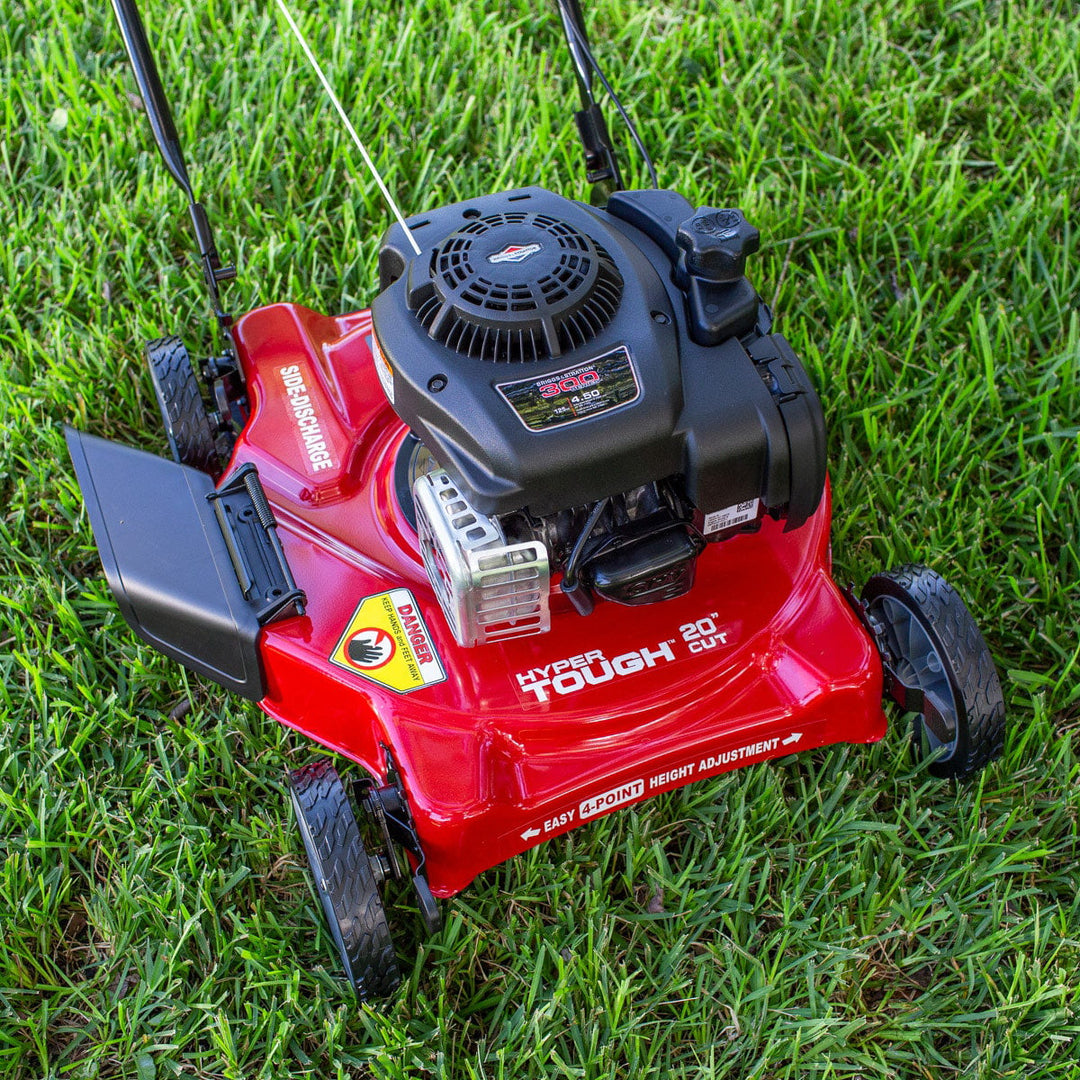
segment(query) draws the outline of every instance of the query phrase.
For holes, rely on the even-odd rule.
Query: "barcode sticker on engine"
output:
[[[755,499],[748,501],[734,504],[726,508],[705,515],[704,526],[705,535],[716,533],[758,518],[760,499]]]

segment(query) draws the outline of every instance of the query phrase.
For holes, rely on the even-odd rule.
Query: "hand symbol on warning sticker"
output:
[[[354,665],[367,670],[381,667],[390,661],[394,653],[394,640],[386,631],[379,628],[364,628],[355,633],[350,639],[347,646],[347,655]]]
[[[433,640],[416,599],[408,589],[399,588],[362,598],[328,658],[331,663],[357,677],[399,694],[407,694],[445,681],[446,675]]]

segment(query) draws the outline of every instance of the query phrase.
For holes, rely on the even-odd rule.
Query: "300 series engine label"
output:
[[[581,364],[541,376],[497,384],[496,388],[529,430],[539,431],[580,421],[631,403],[640,396],[640,387],[628,349],[623,345]]]

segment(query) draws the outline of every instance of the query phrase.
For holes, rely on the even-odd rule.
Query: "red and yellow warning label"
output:
[[[446,676],[419,607],[410,591],[402,588],[366,597],[360,603],[330,657],[332,663],[354,674],[398,693],[403,694],[444,681]]]

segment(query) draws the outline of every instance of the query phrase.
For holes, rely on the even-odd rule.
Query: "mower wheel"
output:
[[[166,435],[174,458],[178,463],[191,466],[216,478],[221,472],[215,438],[188,351],[179,337],[172,335],[150,341],[145,350],[156,397],[163,418]]]
[[[918,713],[912,731],[917,753],[936,755],[928,770],[935,776],[951,778],[967,778],[1001,755],[1004,741],[1005,711],[1002,689],[989,650],[972,615],[958,594],[939,574],[925,566],[911,564],[872,576],[861,596],[887,672],[887,689],[904,710]]]
[[[397,988],[400,979],[385,912],[377,886],[382,875],[380,861],[368,855],[362,843],[355,816],[339,773],[329,762],[322,761],[289,773],[292,802],[319,898],[349,981],[362,1001],[388,996]]]

